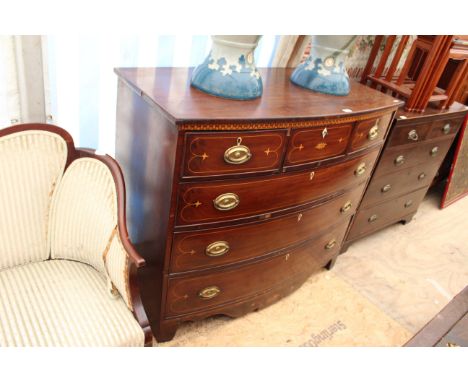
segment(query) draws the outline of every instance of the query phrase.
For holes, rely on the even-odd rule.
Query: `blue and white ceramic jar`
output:
[[[297,85],[318,92],[335,95],[348,95],[350,90],[349,79],[345,65],[349,52],[349,48],[356,36],[344,35],[324,35],[320,36],[312,36],[311,47],[311,53],[304,63],[300,64],[294,71],[291,76],[291,81]]]
[[[262,95],[263,88],[261,76],[255,65],[254,58],[254,51],[261,37],[260,35],[217,35],[212,36],[213,44],[212,49],[205,61],[194,69],[192,76],[191,85],[207,93],[221,97],[240,100],[247,100],[257,98]]]

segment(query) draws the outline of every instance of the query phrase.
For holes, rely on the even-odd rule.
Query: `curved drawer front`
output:
[[[286,135],[286,130],[277,130],[273,131],[222,133],[186,133],[183,173],[184,177],[198,177],[218,175],[227,175],[278,170],[281,164],[284,150]]]
[[[335,126],[329,126],[322,128],[296,129],[292,134],[286,156],[285,166],[296,165],[334,157],[344,154],[347,146],[353,125],[351,123]]]
[[[350,151],[357,151],[378,143],[381,143],[384,138],[389,126],[392,114],[390,113],[382,116],[378,118],[357,122],[355,130],[352,138],[350,147]]]
[[[346,189],[360,183],[367,178],[372,169],[378,153],[378,149],[367,154],[332,166],[322,167],[314,171],[269,176],[259,179],[225,182],[197,183],[193,184],[189,183],[180,185],[178,202],[177,225],[199,224],[248,217],[296,206],[301,205],[314,200]]]
[[[229,303],[249,297],[270,289],[300,274],[311,273],[325,266],[332,257],[337,254],[347,228],[347,222],[321,236],[312,242],[308,242],[283,254],[271,257],[255,263],[232,269],[214,272],[200,276],[169,278],[166,308],[167,316],[177,316],[214,307],[222,304]]]
[[[264,255],[307,240],[329,230],[329,227],[339,222],[348,221],[350,216],[354,213],[361,197],[365,184],[332,200],[313,208],[278,218],[269,220],[263,222],[231,227],[192,232],[175,233],[173,243],[171,259],[171,272],[180,272],[205,268],[215,266],[230,264]]]
[[[424,198],[427,191],[427,187],[423,188],[408,194],[390,200],[372,207],[360,209],[357,213],[347,238],[347,240],[352,240],[382,228],[390,224],[395,223],[407,216],[417,211],[419,205]]]
[[[373,176],[374,178],[389,174],[400,170],[405,169],[421,164],[432,164],[436,165],[441,163],[449,149],[453,139],[446,139],[442,140],[429,141],[416,146],[404,147],[386,148],[379,161],[379,163]]]
[[[428,185],[431,183],[439,168],[440,162],[429,163],[418,165],[379,177],[373,177],[370,182],[367,188],[365,196],[362,201],[361,208],[377,203],[383,202],[396,196],[404,194]]]

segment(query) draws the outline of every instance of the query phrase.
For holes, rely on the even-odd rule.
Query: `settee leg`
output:
[[[169,341],[173,339],[175,335],[179,325],[179,321],[165,321],[160,323],[155,333],[155,337],[158,343],[159,342],[165,342]]]

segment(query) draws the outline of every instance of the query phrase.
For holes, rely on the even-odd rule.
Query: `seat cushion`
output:
[[[24,265],[0,271],[0,346],[144,346],[144,335],[143,331],[121,297],[112,298],[106,291],[104,276],[89,265],[77,261],[61,260],[49,260]]]

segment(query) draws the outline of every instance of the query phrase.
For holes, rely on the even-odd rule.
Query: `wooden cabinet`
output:
[[[452,143],[462,123],[467,110],[465,106],[455,103],[447,110],[443,111],[436,109],[429,108],[423,113],[411,113],[400,110],[393,122],[390,133],[359,208],[352,223],[343,246],[343,253],[352,242],[397,222],[409,222],[416,212]]]
[[[190,70],[171,68],[117,69],[119,78],[116,157],[122,167],[127,187],[127,215],[130,236],[149,264],[145,272],[139,275],[144,305],[157,341],[171,340],[180,322],[221,314],[235,317],[271,304],[296,289],[314,272],[333,263],[373,170],[394,114],[400,102],[359,84],[353,84],[349,97],[337,97],[311,92],[295,86],[289,81],[290,69],[263,69],[264,93],[260,99],[242,102],[222,99],[210,96],[190,87]]]

